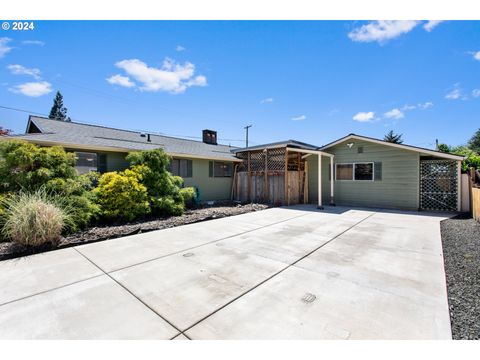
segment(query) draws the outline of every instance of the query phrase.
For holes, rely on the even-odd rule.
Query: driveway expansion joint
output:
[[[174,255],[180,254],[190,250],[197,249],[204,246],[209,245],[235,237],[239,236],[272,226],[283,223],[288,221],[310,215],[308,214],[301,214],[303,215],[296,216],[270,224],[260,226],[260,227],[242,232],[232,235],[223,238],[217,239],[191,247],[187,248],[167,254],[163,255],[150,259],[126,266],[118,268],[108,272],[108,273],[112,273],[133,267],[164,258]],[[81,251],[76,248],[74,249],[81,253]]]
[[[174,336],[179,336],[182,332],[182,331],[167,319],[142,300],[126,287],[114,278],[108,273],[106,272],[99,266],[79,251],[75,248],[74,248],[76,251],[88,261],[99,269],[105,275],[121,287],[137,300],[141,303],[147,308],[179,332],[179,333]]]
[[[350,226],[348,228],[336,235],[326,242],[322,244],[296,260],[260,282],[254,286],[218,308],[212,312],[188,327],[184,329],[182,333],[186,332],[202,322],[213,315],[226,307],[244,296],[274,278],[288,269],[295,266],[299,262],[322,248],[330,243],[350,230],[371,217],[377,213],[374,212]]]

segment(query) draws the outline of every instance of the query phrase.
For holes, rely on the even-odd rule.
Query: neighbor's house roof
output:
[[[161,148],[169,155],[183,157],[219,160],[240,161],[231,153],[232,147],[224,145],[212,145],[198,141],[153,134],[150,135],[151,142],[147,142],[147,137],[141,137],[143,133],[75,122],[67,122],[34,116],[30,116],[27,126],[26,134],[6,137],[10,138],[21,139],[37,144],[50,146],[57,145],[67,148],[100,151],[126,152]]]
[[[298,141],[294,140],[287,140],[278,142],[271,143],[258,145],[249,147],[241,148],[236,148],[231,151],[237,153],[241,152],[250,151],[260,150],[274,148],[287,148],[285,147],[312,150],[317,150],[318,146],[313,145]]]
[[[336,145],[345,141],[352,140],[362,140],[370,142],[393,147],[406,150],[418,152],[425,155],[435,156],[441,158],[456,160],[464,160],[465,157],[448,153],[433,150],[414,146],[402,144],[397,144],[374,138],[358,135],[352,133],[346,136],[334,141],[319,148],[319,150],[328,151],[326,150]]]

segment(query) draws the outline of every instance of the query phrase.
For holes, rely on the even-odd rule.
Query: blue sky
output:
[[[251,124],[250,139],[252,144],[291,139],[322,145],[352,132],[380,138],[391,129],[404,135],[405,143],[432,148],[436,139],[453,145],[465,143],[480,125],[480,22],[468,21],[422,22],[310,21],[221,22],[207,21],[149,22],[89,21],[37,21],[33,31],[0,31],[0,105],[48,114],[56,90],[60,90],[73,120],[135,130],[148,130],[169,135],[199,136],[204,128],[217,129],[221,143],[243,145],[244,125]],[[28,114],[0,109],[0,126],[24,132]]]

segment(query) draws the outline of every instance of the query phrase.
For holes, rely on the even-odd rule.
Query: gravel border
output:
[[[173,216],[165,218],[150,219],[124,224],[115,224],[104,226],[93,227],[63,238],[58,246],[46,245],[39,247],[27,247],[10,242],[0,243],[0,261],[44,252],[84,244],[112,239],[151,231],[164,229],[194,223],[231,216],[238,215],[255,211],[260,211],[271,207],[263,204],[228,205],[220,204],[218,206],[214,206],[188,210],[181,216]]]
[[[446,277],[453,339],[474,340],[480,339],[480,224],[467,215],[463,214],[453,218],[445,220],[441,222],[441,233],[443,248]]]

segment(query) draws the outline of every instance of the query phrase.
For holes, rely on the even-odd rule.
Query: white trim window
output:
[[[360,162],[356,163],[337,163],[335,171],[335,181],[374,181],[375,167],[374,162]]]
[[[97,153],[83,152],[75,152],[75,167],[77,170],[78,174],[83,174],[87,173],[91,171],[97,171]]]

